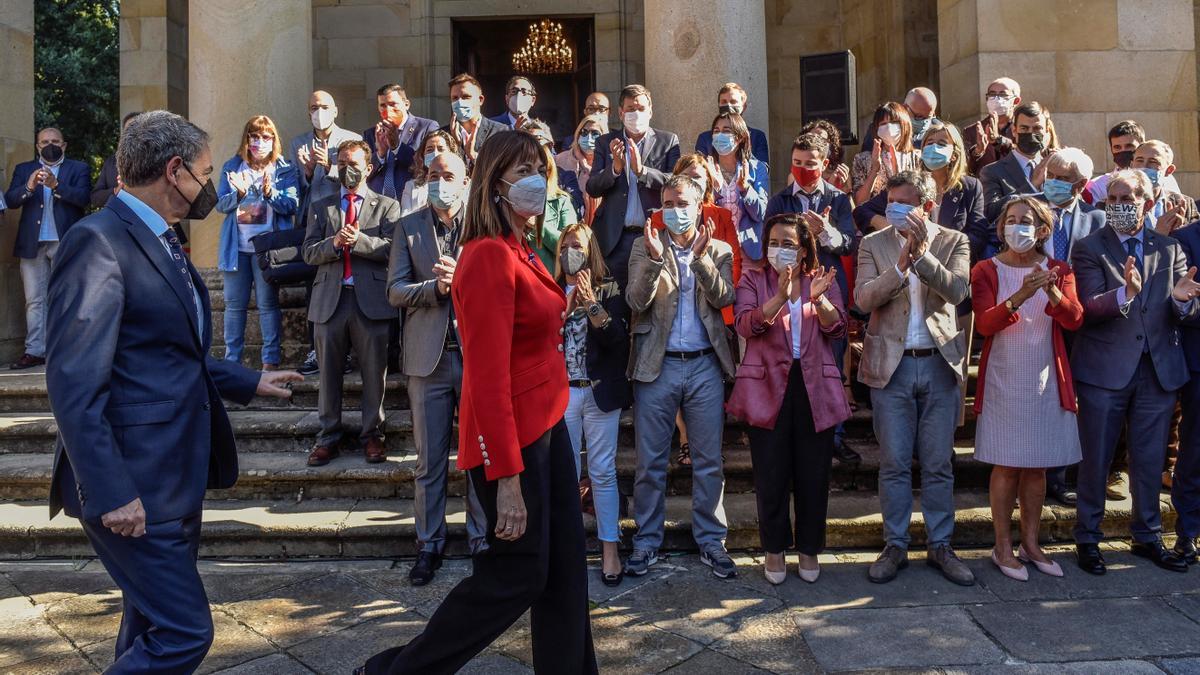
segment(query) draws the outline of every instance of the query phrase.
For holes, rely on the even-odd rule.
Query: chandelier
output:
[[[538,22],[531,24],[525,44],[512,55],[512,62],[514,70],[520,73],[548,74],[555,73],[566,73],[574,70],[574,51],[564,36],[562,24],[543,19]]]

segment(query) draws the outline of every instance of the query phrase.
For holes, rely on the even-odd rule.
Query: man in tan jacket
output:
[[[734,366],[721,309],[734,301],[731,246],[713,237],[713,222],[699,223],[703,190],[688,177],[671,176],[662,189],[662,218],[666,229],[658,233],[648,220],[643,237],[633,242],[625,297],[633,312],[629,379],[634,382],[636,443],[638,456],[634,493],[635,518],[638,528],[633,551],[625,566],[625,574],[641,577],[655,561],[664,536],[665,496],[670,446],[677,411],[681,409],[691,440],[693,495],[693,534],[703,560],[719,578],[736,577],[736,568],[724,547],[727,528],[722,500],[724,483],[721,457],[724,388],[721,376],[733,377]]]
[[[890,582],[906,564],[912,506],[912,461],[915,450],[921,469],[921,496],[929,550],[928,563],[941,570],[948,579],[961,585],[973,585],[974,577],[949,546],[954,523],[952,456],[954,435],[961,399],[959,386],[967,339],[958,324],[956,305],[969,295],[969,242],[965,234],[936,225],[929,216],[936,200],[936,187],[929,173],[904,170],[887,181],[889,226],[866,236],[860,244],[854,297],[860,310],[870,313],[858,379],[871,388],[874,428],[881,450],[879,489],[886,541],[885,548],[868,573],[871,582]]]

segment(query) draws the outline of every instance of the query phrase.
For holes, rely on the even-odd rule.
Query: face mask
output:
[[[1106,221],[1109,226],[1119,234],[1129,235],[1134,233],[1141,223],[1142,214],[1139,204],[1130,203],[1105,204]]]
[[[930,118],[918,119],[913,118],[912,122],[913,136],[914,141],[919,141],[923,138],[927,128],[931,125],[935,118],[929,117]]]
[[[533,97],[528,94],[517,94],[517,95],[509,97],[508,102],[510,112],[515,116],[526,115],[532,107],[533,103]]]
[[[47,164],[53,164],[62,159],[64,152],[61,146],[51,144],[43,147],[40,151],[40,156]]]
[[[464,123],[474,117],[475,109],[471,103],[465,100],[461,99],[452,101],[451,106],[453,114],[459,123]]]
[[[1044,182],[1043,187],[1043,192],[1048,201],[1052,204],[1057,205],[1062,205],[1073,199],[1073,185],[1063,180],[1047,178]]]
[[[738,104],[724,104],[719,106],[719,110],[720,114],[742,114],[745,106]]]
[[[211,180],[204,182],[202,187],[194,199],[190,200],[189,211],[184,215],[184,219],[193,220],[201,220],[207,217],[218,201],[216,190]],[[197,183],[201,183],[185,164],[185,169]],[[175,189],[183,196],[176,183]]]
[[[989,113],[994,114],[1000,117],[1010,117],[1013,107],[1013,99],[1010,97],[989,97],[986,100],[986,106]]]
[[[562,251],[560,258],[560,265],[564,273],[569,276],[573,276],[577,274],[585,268],[587,263],[587,256],[582,250],[574,248],[567,248]]]
[[[911,205],[899,203],[888,203],[885,213],[888,223],[898,231],[903,233],[908,230],[909,224],[907,220],[908,213],[916,207]]]
[[[712,148],[720,155],[725,156],[729,155],[735,151],[737,147],[737,141],[732,133],[721,132],[713,134],[712,141]]]
[[[310,118],[313,128],[319,130],[324,130],[331,127],[336,116],[335,110],[331,108],[329,109],[318,109],[311,112]]]
[[[1144,173],[1150,181],[1152,188],[1156,189],[1159,187],[1160,175],[1159,171],[1157,169],[1150,167],[1144,167],[1139,170]]]
[[[599,134],[594,132],[585,132],[579,136],[577,143],[584,152],[590,153],[594,151]]]
[[[426,168],[428,168],[437,155],[441,154],[439,151],[435,150],[429,152],[424,155],[423,159],[423,163]]]
[[[534,174],[521,179],[515,183],[511,183],[501,180],[511,187],[508,196],[503,198],[508,202],[518,217],[527,219],[543,213],[545,209],[547,190],[546,178],[538,174]]]
[[[802,187],[814,185],[821,177],[822,173],[820,169],[798,166],[792,166],[792,174],[797,184]]]
[[[954,146],[950,145],[943,146],[935,143],[931,143],[922,148],[921,157],[923,163],[928,170],[932,171],[940,169],[945,167],[949,164],[955,150]]]
[[[340,170],[340,181],[342,186],[351,191],[355,190],[361,183],[363,179],[363,173],[359,168],[353,165],[347,165]]]
[[[633,134],[644,134],[649,128],[650,115],[649,111],[630,111],[623,114],[623,120],[626,131]]]
[[[876,133],[877,138],[886,145],[893,146],[898,142],[900,135],[900,125],[897,123],[888,123],[878,127]]]
[[[273,140],[251,140],[248,147],[253,156],[261,158],[269,155],[273,148]]]
[[[1010,224],[1004,226],[1004,234],[1005,240],[1009,248],[1015,252],[1020,253],[1024,253],[1032,249],[1037,244],[1034,225],[1018,224]]]
[[[677,235],[681,235],[687,232],[692,226],[692,218],[687,208],[677,207],[675,208],[663,208],[662,211],[664,224],[670,232]]]
[[[1016,145],[1018,150],[1024,154],[1030,156],[1040,153],[1045,147],[1045,135],[1041,132],[1023,132],[1017,134]]]
[[[768,261],[777,272],[781,273],[785,270],[787,266],[795,264],[797,260],[797,253],[796,249],[777,247],[768,247]]]
[[[1129,150],[1127,151],[1123,151],[1113,154],[1113,160],[1117,167],[1124,169],[1130,167],[1135,151]]]
[[[428,182],[427,187],[429,202],[436,208],[444,210],[451,210],[461,202],[462,192],[463,186],[459,183],[441,180],[436,180]]]

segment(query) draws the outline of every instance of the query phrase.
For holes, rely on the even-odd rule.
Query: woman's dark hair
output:
[[[800,131],[800,135],[811,133],[823,133],[828,141],[829,145],[828,157],[832,167],[843,162],[844,152],[841,140],[840,131],[834,123],[826,119],[815,119],[804,125]]]
[[[729,112],[717,114],[713,120],[710,129],[715,129],[718,123],[723,120],[727,121],[739,145],[735,152],[739,163],[748,161],[751,155],[751,145],[748,125],[740,114]],[[714,146],[710,148],[709,154],[716,160],[719,156]]]
[[[805,274],[809,274],[815,269],[817,261],[817,242],[810,232],[807,226],[803,223],[801,214],[795,213],[786,213],[773,216],[766,221],[764,228],[764,239],[769,241],[771,232],[775,227],[794,227],[797,233],[798,249],[799,256],[797,262],[801,271]]]
[[[441,129],[428,132],[421,140],[417,154],[413,159],[413,167],[412,176],[415,185],[422,185],[426,182],[428,170],[424,162],[424,155],[426,151],[426,145],[432,138],[441,138],[446,144],[449,152],[461,155],[459,144],[454,135]]]
[[[478,238],[502,237],[510,230],[500,205],[499,191],[501,184],[501,177],[510,167],[524,163],[536,164],[545,162],[541,144],[535,136],[525,131],[504,131],[491,136],[483,145],[476,160],[460,243],[465,243]],[[540,220],[535,229],[535,244],[540,247],[542,227]]]
[[[874,112],[871,127],[873,136],[880,125],[893,121],[900,125],[900,135],[894,148],[900,152],[908,152],[913,150],[912,141],[912,128],[911,117],[907,109],[900,102],[888,101],[877,107]],[[870,151],[870,147],[864,144],[864,148]]]

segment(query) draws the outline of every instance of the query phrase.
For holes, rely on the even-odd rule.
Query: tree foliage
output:
[[[104,158],[115,152],[119,134],[119,0],[35,0],[35,122],[37,129],[53,125],[61,130],[68,144],[68,156],[85,161],[97,172]]]

